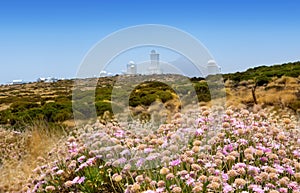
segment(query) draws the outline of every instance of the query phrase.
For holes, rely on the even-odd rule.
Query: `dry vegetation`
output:
[[[110,104],[112,88],[117,79],[124,80],[128,76],[81,80],[77,82],[78,99],[83,101],[78,108],[82,110],[86,109],[86,97],[95,91],[95,104],[98,117],[101,121],[92,126],[88,125],[82,128],[76,128],[72,119],[72,93],[74,80],[65,80],[54,83],[32,83],[20,85],[12,85],[0,86],[0,135],[0,192],[17,192],[31,190],[50,191],[55,187],[55,192],[86,190],[91,192],[104,191],[115,192],[126,190],[133,192],[159,192],[163,186],[165,190],[175,192],[181,188],[185,192],[205,192],[204,187],[213,191],[214,187],[208,186],[207,182],[199,181],[198,186],[192,187],[174,171],[192,171],[190,162],[181,158],[187,156],[193,159],[203,156],[207,159],[214,160],[215,152],[211,152],[210,158],[200,154],[193,158],[196,152],[190,152],[199,148],[199,144],[191,146],[174,160],[179,160],[182,165],[164,165],[168,174],[176,176],[182,180],[171,180],[174,186],[163,184],[162,180],[166,180],[165,174],[161,174],[159,170],[154,170],[149,173],[139,174],[145,177],[152,178],[156,183],[160,182],[162,187],[149,183],[144,184],[136,178],[130,177],[113,167],[105,165],[93,152],[88,150],[81,141],[81,132],[92,131],[98,127],[108,131],[108,135],[120,135],[119,131],[124,131],[123,127],[115,123]],[[226,108],[230,109],[225,117],[242,123],[225,120],[221,129],[228,139],[238,142],[239,138],[235,137],[237,129],[241,133],[240,125],[249,124],[244,129],[252,134],[247,136],[239,135],[242,141],[246,138],[250,144],[256,144],[263,134],[267,134],[270,141],[277,142],[288,146],[289,141],[276,138],[281,132],[290,136],[295,152],[300,144],[293,136],[293,132],[298,135],[300,108],[300,76],[289,77],[284,75],[279,77],[275,76],[260,84],[251,79],[237,81],[227,78],[225,82],[226,102]],[[170,127],[170,131],[165,131],[166,137],[161,133],[155,133],[141,143],[130,131],[128,138],[121,137],[117,139],[125,146],[139,146],[153,148],[152,140],[159,138],[163,139],[157,145],[170,138],[177,129],[181,129],[181,120],[192,118],[183,112],[180,96],[189,98],[186,81],[180,82],[177,76],[163,75],[166,81],[177,83],[177,89],[183,91],[179,97],[169,85],[148,81],[142,76],[132,77],[136,80],[140,79],[146,81],[142,84],[133,83],[128,86],[128,81],[123,81],[115,87],[132,90],[129,101],[131,114],[141,120],[150,120],[154,123]],[[208,124],[214,125],[207,116],[215,113],[209,109],[214,107],[209,94],[209,87],[203,79],[190,79],[195,87],[202,111],[199,119],[189,121],[193,122],[201,120]],[[300,172],[299,157],[288,151],[288,158],[281,155],[274,149],[273,157],[280,156],[285,159],[293,158],[292,162],[298,165],[296,171],[298,176],[288,173],[284,173],[285,177],[295,185],[300,182]],[[83,160],[87,162],[91,159],[98,159],[81,172],[69,171],[67,165],[72,161],[77,169],[83,162],[77,160],[84,155]],[[85,172],[93,170],[97,173],[94,184],[86,180],[81,184],[73,181],[79,176],[94,179],[93,174]],[[240,191],[235,186],[235,180],[241,178],[235,178],[215,187],[220,192],[225,186]],[[197,163],[204,175],[217,177],[201,163]],[[253,154],[256,167],[264,167],[259,156]],[[69,144],[76,144],[76,155],[71,153]],[[197,165],[196,171],[189,176],[189,180],[200,180],[191,176],[200,171]],[[229,172],[234,163],[224,163],[228,168],[223,172]],[[228,146],[219,140],[218,148],[224,148]],[[274,192],[281,189],[272,181]],[[106,169],[110,169],[115,173],[114,177],[107,173]],[[135,185],[141,189],[136,191],[129,190]],[[195,129],[205,129],[205,125],[197,125]],[[70,187],[65,187],[67,182],[72,183]],[[283,192],[289,187],[282,185]],[[117,94],[122,97],[125,90]],[[17,122],[23,123],[21,130]],[[65,132],[64,128],[75,128]],[[152,76],[147,79],[162,78]],[[251,176],[247,174],[249,178],[256,185]],[[50,124],[54,122],[60,127]],[[104,175],[98,179],[99,173]],[[120,181],[116,180],[116,176],[120,177]],[[256,151],[261,147],[257,144]],[[256,105],[254,99],[253,92],[256,98]],[[134,137],[137,142],[129,138]],[[102,183],[104,188],[98,186]],[[259,183],[258,188],[263,187]],[[265,158],[270,155],[266,153]],[[135,177],[140,176],[133,173]],[[136,128],[141,126],[136,124]],[[217,152],[219,157],[221,152]],[[237,165],[239,160],[235,160]],[[268,162],[272,166],[273,162]],[[92,87],[96,84],[97,88]],[[280,177],[284,176],[278,173]]]
[[[258,104],[262,106],[276,106],[280,108],[291,107],[291,105],[298,101],[300,97],[300,88],[299,86],[300,82],[300,78],[286,77],[284,76],[280,78],[275,78],[269,83],[264,85],[257,88],[255,93],[257,98]],[[232,105],[239,106],[237,105],[244,104],[250,106],[254,104],[253,97],[251,92],[251,88],[253,85],[253,81],[243,81],[237,84],[236,84],[229,80],[227,80],[225,84],[226,88],[227,98],[227,102],[229,106]],[[296,111],[298,109],[292,109]]]
[[[18,132],[11,130],[0,128],[0,139],[1,137],[0,146],[0,192],[18,192],[35,176],[39,173],[34,174],[34,169],[39,165],[43,164],[57,158],[58,154],[54,156],[49,155],[50,150],[54,149],[58,144],[59,146],[59,141],[63,139],[65,135],[63,131],[52,130],[44,123],[37,123],[30,126],[23,132]],[[61,148],[63,152],[63,148]]]

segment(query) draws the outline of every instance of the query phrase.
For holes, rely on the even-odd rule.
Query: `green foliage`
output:
[[[173,97],[171,93],[166,91],[157,91],[156,93],[163,103],[167,102],[167,101],[172,99]]]
[[[234,73],[224,74],[223,77],[225,81],[228,79],[232,80],[236,82],[239,82],[243,80],[251,80],[260,79],[258,84],[261,85],[269,82],[270,78],[275,77],[280,77],[284,76],[297,77],[300,75],[300,62],[295,62],[291,63],[287,63],[280,65],[266,66],[262,66],[251,68],[250,68],[244,72],[238,72]]]
[[[109,101],[111,100],[111,96],[113,87],[111,85],[107,85],[107,87],[103,87],[97,88],[95,94],[96,98],[95,101],[109,100]]]
[[[208,85],[206,82],[196,82],[195,84],[194,82],[194,87],[199,101],[203,101],[206,102],[211,100],[211,98]]]
[[[131,93],[129,99],[129,105],[133,107],[135,107],[139,105],[148,106],[149,106],[158,99],[159,99],[164,103],[172,99],[173,99],[172,93],[176,92],[166,84],[159,82],[145,82],[145,83],[138,85]]]
[[[42,108],[44,119],[49,122],[60,122],[71,118],[72,116],[72,104],[70,103],[56,103],[52,102],[50,103],[46,103]]]
[[[105,102],[99,101],[101,102],[97,102],[95,103],[97,114],[97,116],[103,115],[105,111],[110,111],[108,112],[112,113],[112,109],[111,104],[110,102]]]
[[[10,106],[12,114],[13,113],[21,111],[24,111],[28,109],[35,108],[39,107],[40,106],[36,103],[24,101],[17,101]]]
[[[0,124],[2,125],[7,124],[9,123],[11,118],[12,118],[12,114],[10,110],[3,110],[5,111],[0,111]]]
[[[35,103],[40,101],[41,100],[40,97],[36,96],[32,97],[28,96],[9,96],[11,97],[1,98],[0,99],[0,103],[5,104],[9,104],[21,101],[24,102],[30,102],[34,103],[35,101]]]
[[[255,77],[255,82],[257,86],[262,86],[268,83],[270,83],[268,82],[272,79],[271,78],[264,75],[260,76],[259,75],[256,79]]]
[[[62,103],[63,102],[56,102],[46,103],[42,106],[36,103],[18,101],[14,103],[13,103],[9,109],[0,112],[0,124],[9,124],[13,126],[17,126],[24,125],[34,122],[36,120],[44,120],[48,122],[54,122],[52,123],[59,122],[63,122],[63,121],[71,119],[73,115],[72,110],[72,105],[70,101]]]
[[[155,102],[157,98],[160,98],[154,93],[152,94],[147,94],[143,95],[140,99],[141,104],[146,106],[150,106],[153,102]]]

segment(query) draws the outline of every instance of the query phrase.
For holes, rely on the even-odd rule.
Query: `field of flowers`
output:
[[[134,129],[113,121],[104,125],[98,122],[73,131],[64,144],[52,150],[50,154],[57,156],[56,160],[49,162],[34,169],[35,173],[23,189],[22,192],[119,192],[134,193],[191,192],[195,193],[202,192],[248,192],[293,193],[300,192],[300,132],[297,116],[289,114],[283,111],[280,113],[267,109],[254,113],[244,109],[228,109],[221,115],[221,109],[216,111],[203,106],[196,118],[188,112],[184,114],[176,113],[171,123],[160,125],[157,129],[145,134],[143,129],[137,129],[139,123],[133,123]]]
[[[55,147],[42,157],[39,157],[39,166],[34,169],[21,190],[0,186],[0,192],[96,192],[157,193],[170,192],[174,193],[185,192],[197,193],[202,192],[254,192],[258,193],[269,192],[295,193],[300,191],[300,135],[298,117],[283,110],[275,112],[271,109],[265,109],[255,113],[242,109],[228,109],[223,112],[221,107],[215,110],[207,107],[201,107],[201,112],[187,112],[183,114],[176,113],[171,122],[161,125],[155,129],[150,125],[142,125],[137,122],[130,125],[113,121],[104,124],[99,122],[73,130],[65,140],[57,140]]]

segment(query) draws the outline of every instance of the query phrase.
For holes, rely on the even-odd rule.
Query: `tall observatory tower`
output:
[[[153,50],[152,50],[150,54],[150,65],[148,69],[149,74],[161,74],[161,71],[159,63],[159,54],[155,52],[157,51]]]

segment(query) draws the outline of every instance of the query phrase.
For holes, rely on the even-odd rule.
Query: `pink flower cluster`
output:
[[[139,193],[137,192],[152,193],[173,192],[171,193],[188,192],[196,193],[205,192],[245,192],[262,193],[266,192],[277,193],[300,192],[300,145],[299,141],[300,131],[296,120],[291,116],[289,121],[283,121],[286,115],[277,115],[266,110],[257,113],[253,113],[243,109],[229,109],[221,116],[211,109],[202,106],[202,113],[198,114],[196,118],[187,114],[176,114],[171,123],[161,125],[155,132],[144,134],[130,131],[116,123],[111,123],[104,125],[98,123],[76,131],[76,135],[67,142],[69,149],[69,155],[63,161],[65,168],[58,167],[60,162],[56,162],[56,170],[47,172],[42,181],[45,188],[60,176],[59,180],[66,179],[71,179],[57,185],[56,189],[61,191],[63,186],[70,188],[74,187],[78,188],[83,187],[88,189],[91,185],[85,180],[89,177],[87,171],[94,172],[95,168],[99,170],[98,174],[109,177],[108,183],[111,187],[111,192]],[[110,168],[107,173],[103,173],[102,168]]]

